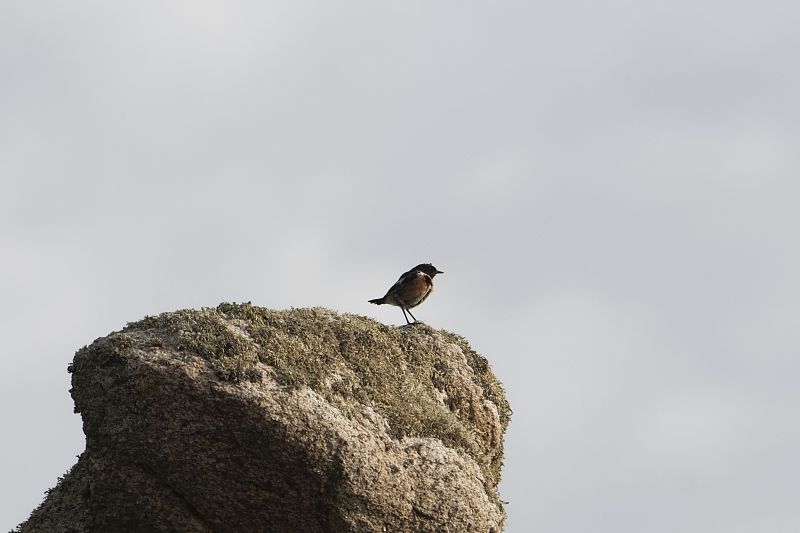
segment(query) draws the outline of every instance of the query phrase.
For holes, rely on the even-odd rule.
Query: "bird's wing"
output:
[[[400,288],[409,283],[416,278],[419,272],[412,269],[413,270],[408,271],[401,275],[399,279],[390,287],[386,293],[385,297],[388,297],[394,293],[395,295]]]
[[[414,278],[421,273],[420,271],[413,269],[402,274],[398,280],[395,284],[395,286],[402,283],[409,281]]]

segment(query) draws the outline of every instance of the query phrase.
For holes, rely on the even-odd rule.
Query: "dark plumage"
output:
[[[370,300],[368,302],[379,305],[384,304],[394,305],[400,307],[408,324],[410,324],[406,310],[416,323],[416,318],[411,314],[410,309],[419,305],[429,296],[433,289],[433,277],[444,272],[437,270],[431,263],[418,265],[401,275],[397,282],[387,291],[386,295],[381,298]]]

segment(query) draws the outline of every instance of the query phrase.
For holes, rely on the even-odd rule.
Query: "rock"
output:
[[[78,351],[71,366],[75,411],[81,413],[87,445],[80,459],[18,530],[22,532],[466,532],[501,532],[506,513],[496,491],[503,459],[503,436],[511,413],[502,388],[483,357],[474,352],[462,337],[421,324],[396,329],[363,317],[338,313],[322,308],[275,311],[244,304],[222,304],[215,309],[185,310],[142,319]]]

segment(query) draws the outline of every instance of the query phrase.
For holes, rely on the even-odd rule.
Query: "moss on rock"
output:
[[[245,304],[222,304],[215,308],[176,311],[142,319],[79,350],[70,366],[75,411],[81,413],[88,444],[78,463],[48,495],[44,503],[18,528],[20,532],[193,531],[347,533],[366,531],[429,533],[476,531],[499,533],[506,517],[497,489],[503,457],[503,436],[511,411],[486,359],[474,352],[462,337],[421,324],[396,329],[367,318],[318,308],[276,311]]]
[[[477,458],[490,484],[498,482],[502,463],[502,450],[487,464],[485,456],[494,443],[488,442],[484,427],[475,423],[475,410],[482,409],[475,398],[465,395],[451,369],[441,358],[441,349],[453,349],[461,352],[483,392],[483,398],[496,406],[503,430],[507,426],[511,412],[501,385],[492,373],[486,359],[475,352],[461,336],[420,324],[403,327],[391,327],[362,316],[338,313],[324,308],[298,308],[285,311],[272,310],[247,304],[223,303],[217,307],[164,313],[129,324],[123,332],[143,332],[157,330],[153,337],[163,338],[165,332],[178,349],[205,358],[221,379],[235,382],[260,379],[265,365],[279,383],[290,387],[307,386],[351,418],[369,405],[390,423],[390,434],[395,437],[434,437]]]

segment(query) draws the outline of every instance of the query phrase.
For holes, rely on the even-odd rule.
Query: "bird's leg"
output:
[[[411,313],[410,308],[408,311],[409,316],[410,314],[413,319],[416,324],[417,320]]]
[[[408,319],[407,315],[406,314],[406,309],[402,307],[401,308],[402,312],[403,310],[404,318],[406,319],[407,325],[410,325],[411,323]],[[410,315],[410,310],[409,313]],[[413,315],[412,316],[413,318]]]

